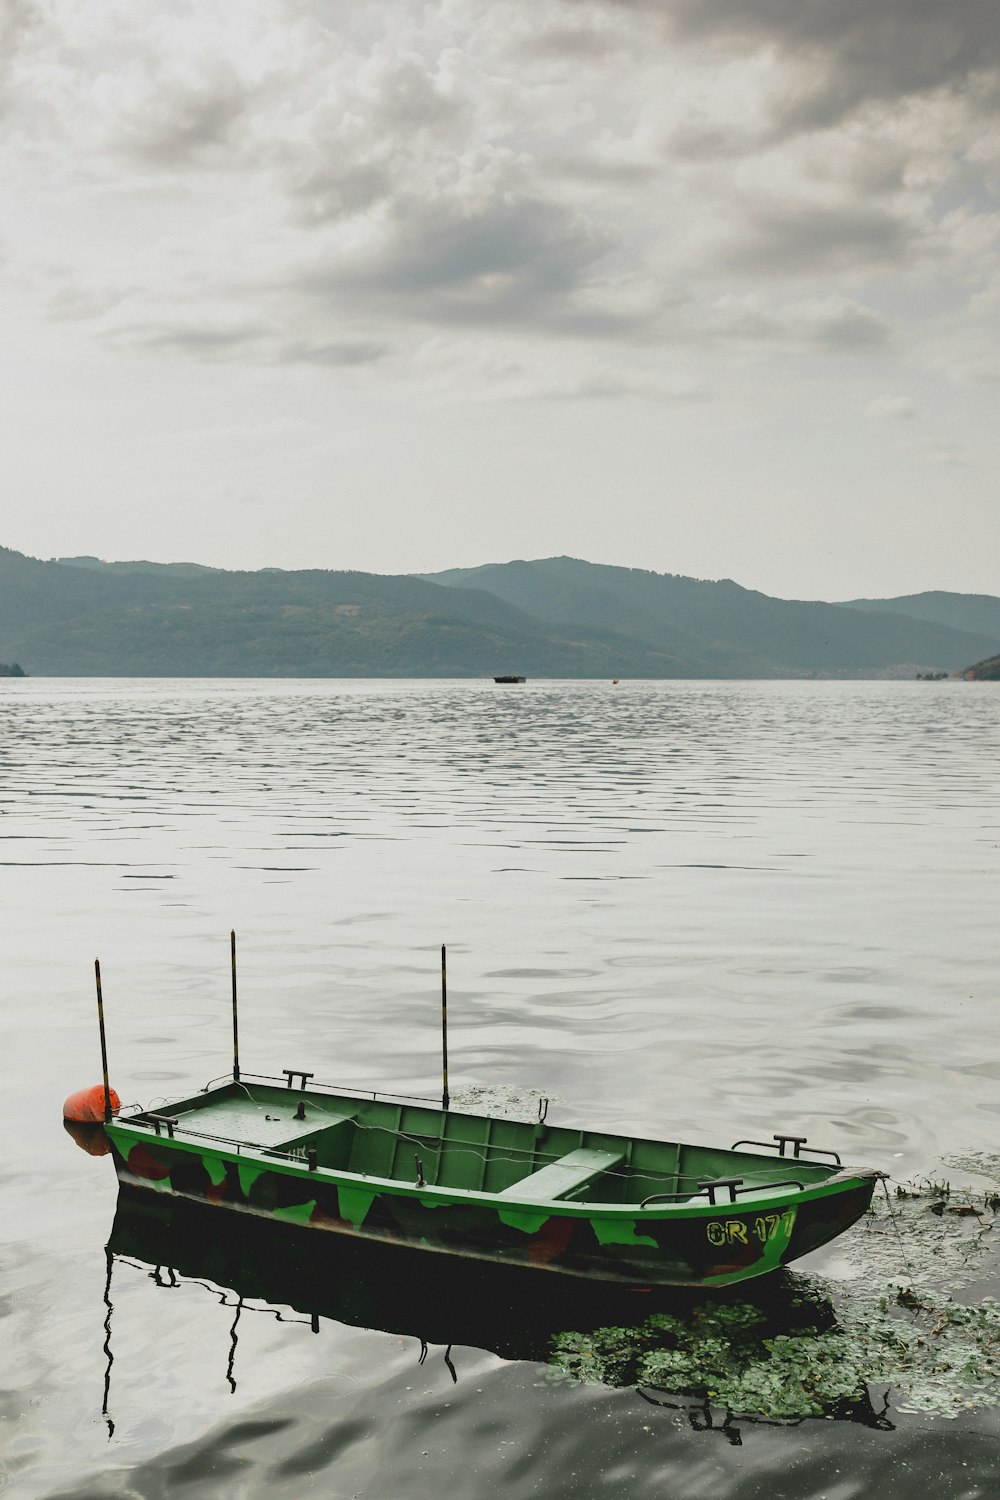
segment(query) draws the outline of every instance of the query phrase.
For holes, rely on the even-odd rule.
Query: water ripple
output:
[[[172,1291],[138,1314],[119,1344],[122,1402],[112,1451],[99,1412],[103,1367],[103,1248],[115,1197],[108,1165],[67,1149],[52,1103],[95,1077],[92,958],[101,955],[113,1078],[123,1095],[199,1084],[228,1066],[229,927],[239,928],[242,1061],[252,1072],[302,1064],[321,1076],[427,1094],[439,1088],[439,943],[448,942],[451,1088],[479,1098],[562,1096],[552,1114],[691,1139],[767,1138],[780,1127],[906,1173],[929,1171],[945,1153],[995,1148],[997,1066],[989,1060],[995,1024],[1000,735],[995,696],[958,684],[842,683],[532,683],[514,696],[477,682],[121,682],[28,680],[3,699],[0,893],[5,919],[3,1136],[31,1165],[5,1181],[5,1233],[19,1253],[0,1261],[20,1388],[4,1423],[27,1495],[300,1495],[308,1479],[331,1494],[658,1495],[867,1494],[857,1475],[831,1480],[848,1439],[831,1430],[819,1465],[799,1458],[791,1491],[788,1435],[755,1435],[741,1451],[654,1418],[633,1393],[551,1388],[534,1366],[507,1365],[474,1349],[452,1351],[463,1382],[456,1392],[442,1360],[425,1369],[414,1344],[357,1330],[292,1345],[272,1323],[249,1340],[238,1393],[210,1394],[203,1316]],[[213,1333],[212,1360],[225,1371],[230,1323]],[[949,1457],[936,1439],[926,1463]],[[121,1292],[127,1312],[140,1277]]]

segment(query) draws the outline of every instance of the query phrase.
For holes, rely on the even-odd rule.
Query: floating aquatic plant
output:
[[[742,1302],[700,1307],[687,1315],[655,1314],[638,1328],[604,1328],[590,1335],[570,1334],[557,1337],[554,1359],[559,1368],[582,1379],[616,1385],[634,1383],[701,1397],[730,1408],[775,1417],[821,1415],[828,1407],[860,1401],[865,1393],[868,1366],[847,1336],[808,1324],[793,1334],[766,1334],[767,1320],[760,1310]]]
[[[996,1275],[1000,1225],[993,1231],[995,1196],[938,1182],[908,1184],[896,1201],[877,1202],[851,1248],[858,1276],[847,1283],[797,1276],[787,1278],[796,1290],[787,1297],[765,1301],[715,1300],[672,1312],[657,1312],[636,1327],[605,1327],[589,1333],[565,1333],[554,1339],[553,1365],[570,1377],[614,1385],[637,1384],[708,1400],[733,1411],[779,1418],[850,1414],[853,1408],[868,1406],[869,1385],[891,1386],[898,1392],[897,1409],[953,1416],[966,1408],[1000,1405],[1000,1303],[992,1297],[961,1303],[955,1296],[969,1282]],[[974,1170],[984,1176],[985,1157]]]

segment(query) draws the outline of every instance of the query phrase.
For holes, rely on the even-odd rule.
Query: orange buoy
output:
[[[103,1085],[94,1085],[71,1094],[64,1102],[63,1111],[64,1120],[79,1123],[96,1123],[103,1122],[105,1117],[105,1090]],[[112,1115],[116,1115],[120,1109],[120,1100],[115,1090],[110,1087],[108,1095],[110,1102]]]

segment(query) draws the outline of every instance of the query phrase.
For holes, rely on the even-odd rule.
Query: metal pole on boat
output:
[[[237,979],[236,954],[236,935],[235,930],[231,930],[231,960],[232,994],[233,1046],[233,1081],[239,1081],[240,1077],[238,1043]]]
[[[102,1064],[104,1095],[104,1123],[110,1123],[112,1119],[111,1095],[109,1082],[103,1002],[99,959],[95,959],[95,973],[98,1017]]]
[[[448,1084],[447,1013],[447,983],[446,960],[446,946],[442,943],[441,952],[441,983],[442,1001],[441,1010],[442,1032],[443,1082],[442,1107],[445,1111],[449,1108],[450,1100]]]

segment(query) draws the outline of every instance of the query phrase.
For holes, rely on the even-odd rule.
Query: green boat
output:
[[[534,1122],[491,1117],[442,1108],[437,1102],[314,1087],[309,1074],[289,1070],[282,1079],[232,1078],[157,1110],[134,1113],[105,1124],[121,1184],[299,1225],[449,1254],[634,1285],[725,1286],[772,1271],[832,1240],[867,1211],[879,1172],[806,1159],[801,1138],[775,1137],[773,1148],[717,1149],[550,1124],[542,1107]]]
[[[109,1085],[99,962],[95,966],[104,1084],[66,1100],[65,1119],[102,1121],[121,1184],[284,1223],[478,1260],[621,1284],[722,1287],[770,1272],[826,1244],[865,1214],[881,1172],[843,1167],[837,1152],[806,1149],[806,1138],[782,1134],[767,1143],[744,1140],[725,1150],[548,1123],[546,1099],[534,1120],[522,1121],[452,1110],[448,1088],[446,949],[441,969],[443,1091],[440,1101],[316,1085],[312,1073],[287,1068],[279,1079],[240,1072],[236,985],[236,935],[232,932],[233,1075],[163,1107],[115,1116],[119,1102]]]

